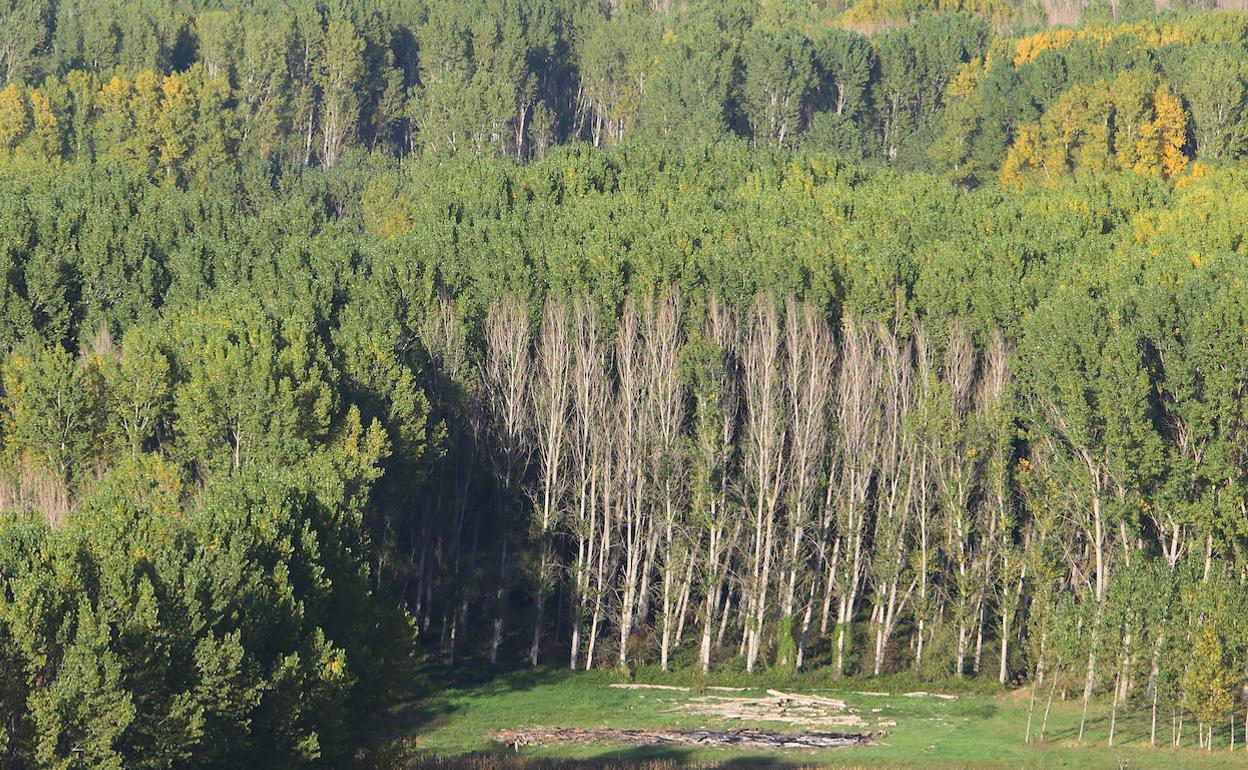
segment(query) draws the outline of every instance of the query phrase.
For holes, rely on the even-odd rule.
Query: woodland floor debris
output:
[[[741,728],[724,730],[702,729],[674,729],[551,728],[536,727],[532,728],[499,730],[492,736],[495,742],[518,748],[559,743],[582,743],[609,742],[640,746],[683,745],[714,747],[765,749],[821,749],[844,748],[868,744],[873,740],[873,733],[787,733],[755,728]]]
[[[867,726],[862,718],[853,712],[844,701],[822,696],[786,693],[768,689],[766,697],[730,697],[713,695],[696,697],[675,706],[671,711],[725,720],[741,720],[755,722],[781,722],[795,726],[815,728],[857,728]]]

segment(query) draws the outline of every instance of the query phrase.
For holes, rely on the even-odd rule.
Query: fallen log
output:
[[[609,742],[640,746],[685,745],[708,747],[767,749],[835,749],[864,745],[872,743],[873,733],[788,733],[752,728],[725,730],[694,729],[690,730],[666,730],[591,728],[555,728],[536,727],[530,728],[498,730],[492,735],[495,742],[518,748],[558,743],[582,743]]]
[[[794,704],[819,706],[837,710],[846,710],[846,703],[841,700],[810,694],[792,694],[770,689],[766,691],[768,695]]]
[[[930,693],[922,691],[917,691],[913,692],[908,692],[903,694],[903,697],[930,697],[944,700],[953,701],[958,699],[958,695],[939,693]]]
[[[607,686],[613,688],[631,690],[659,690],[689,692],[690,687],[663,685],[644,684],[630,683],[614,683]]]

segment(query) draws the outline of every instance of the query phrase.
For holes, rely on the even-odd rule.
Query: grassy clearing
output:
[[[572,673],[551,668],[489,676],[488,671],[459,672],[452,678],[433,677],[429,697],[409,703],[396,714],[383,764],[394,767],[486,768],[599,767],[606,763],[659,762],[654,767],[928,767],[1225,768],[1248,766],[1242,735],[1237,726],[1237,752],[1228,752],[1229,725],[1217,736],[1215,752],[1208,753],[1193,746],[1150,748],[1148,713],[1119,712],[1114,747],[1106,746],[1109,718],[1107,704],[1092,704],[1083,746],[1076,743],[1081,706],[1077,701],[1054,702],[1045,744],[1023,744],[1028,710],[1028,692],[961,691],[957,700],[901,696],[913,682],[864,680],[833,684],[817,678],[715,678],[702,684],[749,686],[749,694],[762,694],[766,687],[842,698],[875,729],[882,722],[895,722],[873,746],[827,751],[738,751],[722,749],[644,748],[603,745],[557,745],[513,751],[490,742],[491,731],[504,728],[543,727],[683,728],[743,726],[740,722],[721,723],[671,710],[680,702],[707,692],[690,679],[638,675],[638,680],[675,682],[693,687],[692,692],[612,689],[608,684],[624,680],[615,672]],[[1169,721],[1158,725],[1158,741],[1169,743]],[[1185,744],[1195,743],[1194,725],[1185,727]],[[447,763],[444,759],[474,755],[468,764]],[[889,691],[889,695],[870,695],[866,691]],[[775,722],[755,725],[776,728]]]

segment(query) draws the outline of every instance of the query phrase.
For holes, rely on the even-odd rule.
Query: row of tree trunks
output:
[[[741,316],[709,297],[696,319],[686,319],[680,295],[670,289],[650,298],[624,300],[616,317],[605,320],[589,298],[549,299],[538,313],[518,296],[499,297],[485,317],[481,382],[498,509],[522,507],[526,542],[501,543],[499,574],[521,571],[534,608],[528,659],[540,663],[548,605],[557,596],[571,611],[568,662],[572,669],[600,664],[603,632],[611,628],[615,664],[626,668],[652,643],[665,669],[690,622],[698,629],[698,661],[704,672],[729,638],[751,672],[762,662],[800,668],[814,634],[831,638],[834,669],[840,675],[858,655],[848,630],[868,603],[871,647],[862,651],[872,673],[884,672],[895,631],[907,616],[917,624],[914,664],[920,666],[934,620],[949,617],[957,631],[956,674],[979,667],[986,623],[1001,630],[1001,678],[1008,678],[1008,639],[1023,579],[1014,548],[1006,479],[1012,444],[998,420],[1009,379],[1005,342],[997,333],[979,350],[961,323],[941,330],[939,347],[913,318],[876,323],[846,316],[836,328],[820,310],[791,298],[781,303],[761,295]],[[495,655],[512,586],[500,587],[493,598]]]

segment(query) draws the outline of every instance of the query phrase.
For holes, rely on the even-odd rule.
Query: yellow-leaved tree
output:
[[[155,126],[158,137],[159,163],[165,169],[166,179],[174,180],[178,166],[190,152],[195,120],[195,102],[190,87],[175,73],[164,78],[161,85],[161,98],[155,122]]]
[[[1195,717],[1200,727],[1200,742],[1202,747],[1211,750],[1213,725],[1220,723],[1234,705],[1232,690],[1235,677],[1228,666],[1222,641],[1213,628],[1207,627],[1200,632],[1190,653],[1188,664],[1179,680],[1181,706]]]
[[[25,95],[22,88],[16,83],[10,83],[0,91],[0,149],[11,151],[16,145],[27,129],[29,119]]]
[[[1182,104],[1166,83],[1153,73],[1139,70],[1121,73],[1113,79],[1073,85],[1051,104],[1037,123],[1020,124],[999,170],[1001,184],[1017,185],[1031,176],[1048,182],[1077,170],[1103,171],[1116,168],[1171,178],[1183,173],[1188,165],[1187,117]]]
[[[34,152],[44,160],[50,161],[61,157],[63,141],[63,128],[46,90],[38,88],[31,91],[30,100],[33,121],[34,145]]]
[[[1187,140],[1187,117],[1180,100],[1171,93],[1167,85],[1163,82],[1157,85],[1152,101],[1153,118],[1143,124],[1137,144],[1135,170],[1142,173],[1157,173],[1166,178],[1172,178],[1180,174],[1187,168],[1189,160],[1184,151]]]

